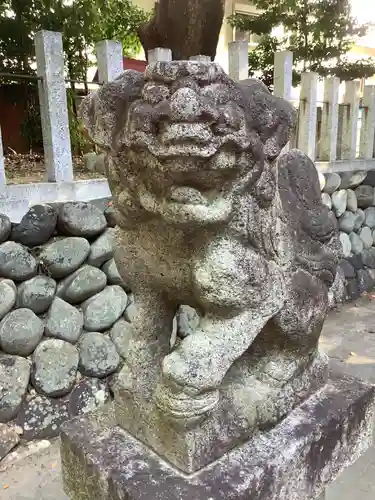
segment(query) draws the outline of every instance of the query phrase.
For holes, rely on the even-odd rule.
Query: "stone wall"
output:
[[[111,398],[111,381],[121,366],[121,356],[124,352],[124,336],[119,337],[118,331],[125,332],[130,328],[134,309],[132,295],[119,276],[113,258],[113,218],[110,207],[104,211],[91,204],[70,201],[59,206],[37,205],[30,209],[19,224],[12,224],[7,216],[0,214],[0,453],[0,458],[21,439],[27,440],[57,436],[62,421],[95,408]]]
[[[336,301],[353,300],[359,297],[364,292],[369,291],[375,286],[375,171],[366,172],[358,171],[359,172],[338,174],[336,173],[320,175],[322,194],[322,200],[334,213],[337,219],[340,232],[340,239],[342,244],[343,258],[340,263],[338,279],[342,279],[345,286],[345,294]]]

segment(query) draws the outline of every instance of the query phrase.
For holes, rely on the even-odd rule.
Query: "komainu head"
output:
[[[206,224],[228,220],[233,213],[236,198],[256,185],[262,178],[287,142],[295,121],[295,112],[290,104],[271,95],[263,84],[254,80],[246,80],[235,84],[217,64],[198,61],[156,62],[148,66],[144,74],[127,71],[84,101],[82,108],[82,117],[92,139],[111,154],[108,176],[118,209],[124,214],[137,211],[147,217],[163,217],[167,223]]]

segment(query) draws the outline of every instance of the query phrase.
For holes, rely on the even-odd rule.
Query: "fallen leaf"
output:
[[[352,356],[356,356],[358,355],[354,352],[350,352],[350,355]]]
[[[51,466],[51,468],[56,468],[57,464],[58,463],[52,463]]]
[[[4,491],[5,490],[9,488],[9,485],[8,484],[4,484],[3,487]]]

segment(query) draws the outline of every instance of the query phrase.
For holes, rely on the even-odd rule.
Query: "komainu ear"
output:
[[[247,105],[245,111],[249,127],[256,130],[264,146],[264,155],[269,162],[278,157],[281,151],[289,140],[292,131],[296,124],[296,111],[288,101],[271,95],[267,88],[262,82],[253,79],[250,79],[239,82],[239,86],[246,97]]]
[[[133,70],[126,71],[113,81],[103,85],[98,91],[91,94],[84,99],[80,107],[79,115],[90,137],[96,145],[104,149],[109,149],[114,148],[115,139],[122,127],[126,125],[127,113],[130,103],[141,97],[141,92],[144,82],[144,78],[143,74]]]

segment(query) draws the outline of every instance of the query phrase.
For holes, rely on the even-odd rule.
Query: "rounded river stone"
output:
[[[360,230],[359,235],[360,237],[363,242],[364,248],[367,249],[371,248],[373,244],[372,232],[370,228],[366,226],[365,226]]]
[[[106,219],[103,213],[97,207],[92,204],[83,202],[67,202],[60,206],[58,217],[58,224],[62,232],[67,235],[87,237],[93,237],[98,235],[103,232],[107,225]]]
[[[117,285],[107,287],[102,291],[89,299],[82,304],[82,308],[84,316],[84,328],[89,331],[102,331],[108,329],[117,321],[124,312],[127,305],[127,294],[121,287]]]
[[[69,393],[73,387],[76,379],[79,357],[77,349],[69,343],[58,339],[48,339],[40,344],[33,353],[33,360],[31,380],[37,391],[51,397],[60,397]]]
[[[118,270],[114,259],[112,258],[103,264],[102,269],[102,271],[106,274],[107,278],[107,281],[109,285],[117,285],[124,286],[124,283],[121,276],[120,275]]]
[[[11,228],[12,226],[9,217],[4,214],[0,214],[0,243],[2,243],[7,240],[11,232]]]
[[[16,301],[16,291],[5,279],[0,282],[0,320],[12,309]]]
[[[355,189],[355,193],[357,198],[358,207],[361,208],[365,208],[369,207],[374,204],[374,190],[373,186],[363,185],[364,184],[360,185]]]
[[[16,281],[24,281],[34,276],[37,271],[37,262],[27,249],[18,243],[12,241],[8,241],[0,244],[0,276],[4,278],[9,278]]]
[[[356,218],[355,214],[350,211],[347,211],[340,217],[339,222],[339,229],[349,234],[353,231],[355,224]]]
[[[30,364],[28,360],[22,357],[3,354],[0,354],[0,422],[6,422],[12,419],[17,415],[27,391],[30,375]]]
[[[49,310],[47,315],[45,327],[45,336],[52,337],[72,343],[76,343],[81,334],[83,325],[83,316],[82,312],[60,298],[59,297],[55,297]]]
[[[13,354],[23,356],[27,356],[32,353],[41,340],[44,329],[44,323],[29,309],[22,308],[11,311],[4,317],[0,323],[0,346],[3,351],[9,354]]]
[[[55,230],[57,221],[57,213],[56,209],[48,205],[35,205],[24,215],[20,223],[15,226],[12,231],[12,239],[26,246],[32,246],[41,245],[47,242],[51,237]]]
[[[114,228],[109,228],[92,243],[90,251],[88,258],[88,264],[93,266],[100,267],[104,263],[113,257],[114,247]]]
[[[132,335],[133,330],[133,326],[123,318],[120,318],[112,327],[109,334],[112,341],[116,347],[117,351],[122,358],[126,358],[128,351],[129,342]]]
[[[360,254],[362,251],[364,247],[364,245],[362,239],[354,232],[353,232],[349,234],[349,236],[351,243],[351,249],[353,254]]]
[[[58,296],[72,304],[78,304],[100,292],[100,291],[104,289],[107,283],[107,276],[103,271],[95,267],[87,265],[85,265],[59,283]]]
[[[120,358],[115,346],[111,340],[106,336],[97,332],[90,332],[82,335],[78,343],[79,353],[79,367],[81,372],[86,375],[89,376],[101,378],[113,373],[117,368],[120,362]]]
[[[86,239],[77,237],[67,237],[53,242],[44,247],[40,255],[40,261],[47,269],[51,277],[56,278],[63,278],[75,271],[85,260],[89,253],[90,249],[90,244]]]
[[[343,255],[344,257],[348,257],[350,255],[351,251],[351,242],[349,237],[348,234],[345,233],[340,231],[339,237],[341,242],[342,249]]]
[[[83,378],[73,389],[69,398],[69,415],[72,417],[88,413],[92,411],[106,403],[110,400],[110,393],[106,381],[94,378]]]
[[[55,280],[47,276],[42,275],[38,275],[20,284],[18,288],[17,299],[17,307],[31,309],[34,313],[39,314],[44,313],[50,306],[54,297],[56,289],[56,284]]]

